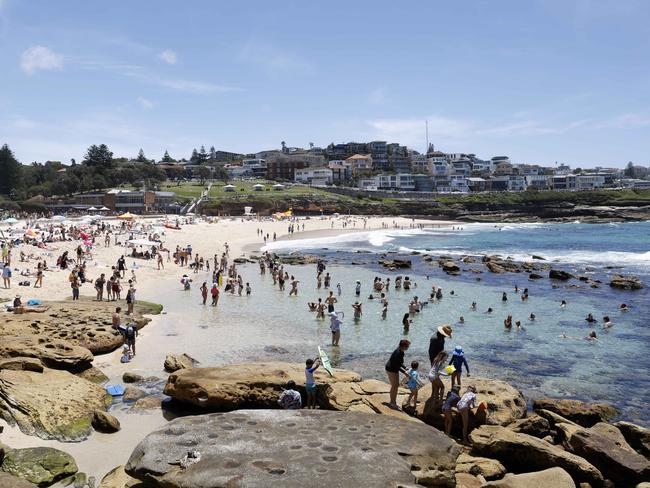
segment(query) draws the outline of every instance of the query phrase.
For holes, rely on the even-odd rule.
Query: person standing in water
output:
[[[330,313],[334,312],[334,305],[337,301],[337,299],[334,295],[332,291],[330,291],[328,296],[325,301],[326,301],[327,305],[328,312]]]
[[[289,295],[290,296],[294,295],[297,296],[298,292],[298,287],[299,281],[295,279],[295,278],[292,274],[290,283],[291,285],[291,289]]]
[[[206,305],[207,298],[208,294],[208,291],[207,282],[203,282],[200,288],[201,293],[202,297],[202,305]]]
[[[340,328],[343,322],[339,318],[337,313],[333,310],[330,314],[330,327],[332,334],[332,346],[339,346],[339,342],[341,333]]]

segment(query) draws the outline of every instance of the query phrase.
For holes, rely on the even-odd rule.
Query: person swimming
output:
[[[623,303],[619,306],[619,310],[622,311],[626,312],[629,311],[629,307],[624,303]]]
[[[614,325],[611,321],[609,316],[604,316],[603,319],[603,328],[606,329],[610,328]]]
[[[531,313],[529,317],[530,322],[531,321],[534,321],[536,317],[534,313]]]
[[[562,300],[560,306],[560,308],[566,308],[567,304],[568,303],[564,300]]]
[[[592,323],[597,322],[597,321],[590,312],[585,319],[588,323]]]

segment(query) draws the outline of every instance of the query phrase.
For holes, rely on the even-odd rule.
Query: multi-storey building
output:
[[[297,182],[318,186],[324,186],[332,183],[333,179],[333,171],[328,167],[324,167],[320,168],[308,168],[296,169],[294,172],[294,180]]]
[[[361,173],[370,173],[373,169],[373,160],[370,154],[356,154],[344,160],[350,164],[352,175],[355,176]]]

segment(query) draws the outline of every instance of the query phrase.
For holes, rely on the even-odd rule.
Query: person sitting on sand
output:
[[[300,393],[296,389],[296,383],[292,380],[287,383],[286,388],[279,396],[278,403],[283,409],[288,410],[297,410],[302,408],[302,399]]]

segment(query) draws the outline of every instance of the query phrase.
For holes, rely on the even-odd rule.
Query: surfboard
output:
[[[333,376],[333,371],[331,365],[330,360],[325,351],[319,345],[318,349],[321,365],[322,363],[323,368],[326,372],[327,371],[330,376]]]
[[[105,388],[108,393],[112,396],[121,396],[123,395],[125,390],[124,386],[118,384],[116,385],[110,385]]]

